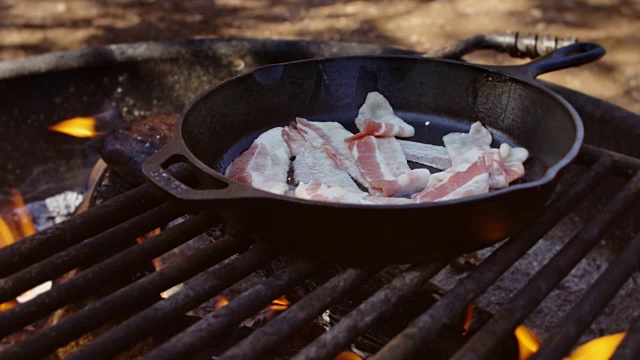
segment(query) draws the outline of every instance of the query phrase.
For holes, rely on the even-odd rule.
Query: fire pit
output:
[[[22,184],[35,165],[60,157],[59,149],[67,147],[69,166],[90,169],[98,153],[110,166],[91,197],[101,204],[0,250],[0,303],[10,301],[23,292],[72,271],[48,291],[27,302],[0,312],[0,336],[8,338],[32,323],[38,325],[11,346],[2,346],[2,357],[30,359],[52,355],[71,358],[116,357],[176,358],[180,356],[232,358],[355,358],[396,359],[428,354],[435,358],[561,358],[569,354],[577,343],[623,331],[627,334],[598,339],[611,353],[617,348],[616,359],[632,359],[639,355],[638,285],[627,281],[635,271],[640,253],[636,199],[640,189],[640,148],[636,141],[640,118],[608,103],[550,84],[577,108],[585,122],[586,142],[578,159],[564,175],[553,200],[533,225],[505,242],[456,261],[362,269],[315,263],[254,242],[224,226],[214,209],[187,216],[144,184],[139,165],[171,135],[170,123],[188,100],[213,84],[263,64],[321,56],[410,52],[367,45],[287,41],[223,40],[197,40],[168,43],[144,43],[41,56],[18,62],[0,64],[0,92],[6,100],[0,120],[3,124],[18,124],[17,117],[29,125],[12,125],[2,144],[13,144],[3,156],[18,148],[44,158],[19,164],[5,182],[12,187]],[[96,132],[109,131],[108,135],[71,144],[60,134],[48,154],[39,155],[38,144],[30,143],[30,135],[63,119],[94,114]],[[530,40],[525,36],[482,37],[455,45],[438,55],[460,56],[473,47],[492,47],[519,54],[517,45]],[[544,339],[539,346],[529,328]],[[543,52],[544,45],[524,47]],[[25,100],[38,98],[38,108]]]

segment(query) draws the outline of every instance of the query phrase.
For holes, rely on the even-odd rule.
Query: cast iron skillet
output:
[[[543,73],[588,63],[604,56],[604,48],[592,43],[578,43],[563,48],[522,66],[484,66],[455,61],[407,56],[359,56],[307,60],[263,67],[225,82],[202,94],[189,105],[178,120],[174,139],[144,164],[143,171],[150,181],[179,203],[191,207],[215,207],[233,227],[261,240],[316,259],[360,265],[413,262],[453,256],[488,246],[517,232],[534,220],[549,198],[559,171],[576,156],[583,138],[583,126],[577,113],[566,101],[537,83],[534,78]],[[467,131],[472,122],[480,121],[493,132],[495,146],[503,142],[528,148],[532,156],[526,163],[526,178],[520,183],[482,196],[446,202],[396,206],[374,206],[324,203],[271,194],[227,179],[221,173],[261,133],[273,127],[287,125],[297,116],[316,121],[338,121],[354,132],[353,120],[369,91],[379,91],[388,99],[398,114],[416,127],[416,136],[410,140],[442,145],[442,136],[453,131]],[[181,182],[166,170],[176,163],[187,163],[197,170],[197,184]]]

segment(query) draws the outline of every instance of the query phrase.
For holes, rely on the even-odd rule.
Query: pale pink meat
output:
[[[504,161],[504,165],[507,177],[509,182],[512,182],[524,176],[525,170],[523,163],[528,159],[529,153],[525,148],[519,147],[513,148],[507,144],[502,144],[500,148],[500,152],[502,157]]]
[[[491,189],[499,189],[508,187],[509,181],[504,162],[501,156],[499,149],[490,149],[484,151],[482,156],[489,171],[489,185]]]
[[[307,145],[307,143],[304,138],[297,129],[297,126],[295,122],[293,122],[288,126],[284,127],[282,131],[282,136],[285,141],[289,147],[292,156],[297,157]]]
[[[402,126],[396,124],[379,122],[367,117],[364,121],[360,132],[346,139],[346,141],[352,141],[366,136],[391,137],[397,136],[400,137],[409,137],[413,135],[405,135],[410,133]]]
[[[278,127],[265,132],[258,137],[253,143],[248,150],[242,153],[225,171],[225,175],[231,179],[243,183],[248,184],[259,189],[279,194],[283,194],[290,188],[287,184],[287,174],[289,167],[291,154],[289,149],[282,136],[282,128]]]
[[[396,115],[387,99],[378,92],[369,92],[366,98],[365,102],[359,110],[358,115],[355,120],[356,125],[361,132],[354,136],[351,140],[363,137],[367,135],[382,136],[411,137],[415,135],[415,129],[410,125]]]
[[[344,203],[370,205],[377,205],[381,204],[394,205],[412,204],[414,201],[410,199],[375,196],[362,192],[352,192],[339,187],[332,187],[315,181],[306,184],[302,182],[297,186],[295,193],[296,197],[304,199],[319,201]]]
[[[485,160],[489,173],[489,185],[491,189],[499,189],[507,187],[509,182],[504,163],[500,150],[491,148],[492,135],[479,121],[471,125],[469,133],[451,133],[443,137],[443,141],[452,163],[453,167],[464,164],[469,164],[477,161],[480,156]]]
[[[415,162],[435,168],[440,170],[444,170],[452,166],[451,161],[445,147],[444,146],[440,146],[404,140],[398,140],[406,157],[407,160]]]
[[[441,176],[446,175],[446,178],[430,186],[426,189],[412,196],[412,199],[418,202],[428,202],[449,200],[483,194],[489,192],[489,170],[483,157],[479,157],[476,162],[469,164],[462,164],[451,168],[441,173],[433,174]]]
[[[423,169],[410,170],[401,147],[397,140],[391,137],[379,138],[372,136],[368,136],[354,141],[349,144],[361,173],[371,185],[382,190],[383,196],[393,196],[400,193],[412,193],[424,189],[427,185],[430,174],[429,170]]]
[[[492,141],[492,135],[479,121],[472,124],[468,133],[451,133],[444,136],[443,139],[444,145],[452,163],[452,166],[456,166],[464,163],[469,164],[477,161],[478,157],[483,155],[483,152],[491,149],[490,145]]]
[[[329,156],[325,147],[305,140],[303,136],[299,133],[294,123],[283,130],[283,137],[295,158],[293,162],[294,175],[294,179],[296,183],[302,182],[307,183],[315,181],[331,186],[340,187],[353,192],[361,192],[358,186],[346,171],[338,167],[337,163]]]
[[[304,138],[314,146],[323,148],[329,156],[339,167],[345,171],[354,179],[369,190],[372,194],[376,195],[380,194],[379,190],[370,184],[361,174],[355,159],[345,139],[353,135],[340,124],[336,122],[314,122],[301,118],[296,118],[297,129]]]

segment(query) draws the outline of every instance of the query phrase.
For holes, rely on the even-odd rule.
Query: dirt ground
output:
[[[613,102],[640,114],[640,16],[640,0],[516,0],[510,1],[488,0],[481,1],[467,0],[441,1],[407,0],[385,1],[279,0],[0,0],[0,61],[46,52],[97,46],[114,43],[199,37],[298,38],[362,42],[396,46],[422,51],[426,51],[477,33],[513,31],[576,36],[582,40],[597,42],[605,46],[609,52],[603,61],[583,67],[548,75],[544,78]],[[471,55],[468,60],[490,63],[504,63],[510,59],[491,53]]]

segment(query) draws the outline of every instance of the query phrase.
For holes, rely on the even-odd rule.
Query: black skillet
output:
[[[225,82],[203,93],[189,105],[178,120],[174,139],[144,164],[143,170],[150,181],[181,204],[193,208],[214,207],[234,227],[258,239],[316,259],[353,264],[385,264],[421,261],[457,255],[488,246],[517,232],[534,220],[549,199],[559,173],[576,155],[583,140],[583,127],[578,114],[566,101],[536,82],[534,78],[543,73],[584,64],[602,57],[606,51],[597,44],[576,43],[521,66],[488,66],[438,59],[402,56],[359,56],[308,60],[263,67]],[[273,127],[287,125],[297,116],[316,121],[338,121],[354,132],[353,120],[369,91],[379,91],[389,100],[396,112],[416,128],[416,136],[410,140],[442,145],[442,136],[452,131],[467,131],[472,122],[480,121],[493,132],[495,147],[503,142],[527,148],[532,156],[526,163],[526,177],[519,183],[498,191],[476,197],[445,202],[395,206],[369,206],[318,202],[271,194],[227,179],[220,174],[261,133]],[[180,181],[168,173],[168,167],[178,163],[187,163],[197,170],[197,184]]]

